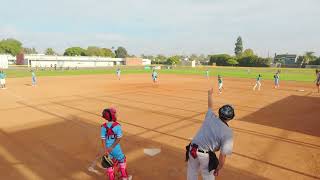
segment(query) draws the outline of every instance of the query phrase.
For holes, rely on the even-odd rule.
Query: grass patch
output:
[[[210,72],[210,76],[214,76],[221,75],[224,77],[229,77],[248,78],[255,79],[259,73],[261,74],[263,79],[273,80],[273,76],[278,69],[274,68],[252,68],[230,67],[199,67],[195,68],[187,67],[177,67],[174,69],[165,69],[157,70],[161,77],[161,74],[171,74],[192,75],[196,75],[205,76],[205,72],[208,68]],[[111,74],[115,74],[116,68],[109,68],[107,69],[89,69],[67,70],[39,70],[35,72],[38,77],[45,76],[61,76],[84,75]],[[292,81],[313,82],[315,79],[315,69],[285,69],[281,69],[280,80],[288,81]],[[27,69],[9,69],[5,71],[8,78],[31,77],[31,72]],[[121,74],[132,74],[151,73],[151,70],[144,70],[143,67],[125,67],[125,66],[121,68]]]

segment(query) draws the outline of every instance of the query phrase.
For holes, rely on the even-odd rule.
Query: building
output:
[[[297,63],[298,56],[294,54],[278,54],[280,55],[275,54],[274,61],[274,63],[280,63],[284,65],[292,65]]]
[[[11,55],[0,55],[0,69],[7,69],[8,67],[10,56]]]
[[[147,59],[142,59],[142,65],[151,65],[151,60]]]
[[[79,67],[77,68],[86,67],[92,68],[99,67],[111,67],[117,65],[150,65],[151,61],[147,59],[135,58],[119,58],[101,57],[79,56],[58,56],[36,55],[25,55],[23,59],[23,63],[21,63],[29,66],[27,67]]]

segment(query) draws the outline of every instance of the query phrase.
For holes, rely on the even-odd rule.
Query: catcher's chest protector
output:
[[[105,122],[103,125],[106,129],[106,135],[107,139],[115,139],[115,135],[116,135],[113,130],[113,128],[121,124],[118,124],[120,123],[114,122],[113,123],[110,128],[109,128]]]

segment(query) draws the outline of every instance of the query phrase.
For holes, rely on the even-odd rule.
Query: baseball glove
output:
[[[101,165],[104,169],[105,168],[113,167],[114,164],[112,160],[109,156],[105,155],[102,157]]]

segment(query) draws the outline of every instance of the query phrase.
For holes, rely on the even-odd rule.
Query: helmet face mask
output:
[[[230,105],[226,105],[222,106],[219,110],[219,118],[224,121],[228,121],[233,119],[235,115],[234,110],[234,108]]]

